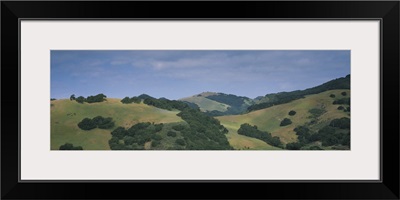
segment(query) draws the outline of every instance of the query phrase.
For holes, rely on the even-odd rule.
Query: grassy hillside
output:
[[[214,116],[233,115],[242,113],[246,111],[249,106],[253,105],[253,100],[247,97],[232,95],[234,94],[229,94],[210,92],[204,92],[190,97],[179,99],[182,101],[196,104],[200,109],[201,111],[206,112],[206,114],[210,116]]]
[[[114,129],[107,130],[99,129],[97,128],[89,131],[85,131],[78,128],[77,124],[84,118],[92,118],[97,116],[112,117],[115,122],[115,127],[121,126],[126,128],[140,122],[168,123],[173,122],[179,122],[184,121],[179,117],[175,115],[180,111],[169,111],[142,104],[122,104],[119,99],[109,99],[105,102],[88,104],[88,103],[81,104],[76,102],[65,99],[51,101],[51,149],[58,149],[60,145],[67,143],[65,142],[71,143],[75,146],[81,146],[86,150],[105,150],[109,149],[108,141],[111,137],[110,132]]]
[[[350,74],[345,77],[335,79],[314,87],[303,90],[299,90],[288,92],[282,92],[278,93],[268,94],[263,97],[258,97],[255,99],[255,103],[247,108],[248,111],[253,111],[262,109],[277,105],[291,102],[291,101],[303,98],[307,95],[318,94],[326,91],[333,90],[341,89],[343,90],[350,89]]]
[[[196,96],[196,95],[194,96],[180,99],[181,101],[185,101],[197,104],[200,108],[201,111],[211,111],[216,110],[221,112],[225,112],[229,106],[225,104],[212,100],[209,99],[204,96]]]
[[[257,125],[259,130],[271,132],[273,136],[278,136],[284,144],[297,141],[297,136],[293,130],[296,126],[313,123],[310,127],[316,130],[328,124],[333,119],[344,117],[349,117],[349,113],[337,109],[339,105],[332,105],[333,101],[345,97],[340,94],[344,91],[348,93],[346,97],[350,97],[350,90],[342,89],[340,90],[333,90],[327,91],[317,94],[309,95],[304,98],[292,101],[288,103],[274,106],[260,110],[255,111],[245,114],[239,115],[221,116],[216,118],[220,120],[221,124],[228,128],[229,132],[228,134],[229,140],[235,148],[244,148],[244,146],[249,146],[258,149],[271,147],[265,143],[259,143],[259,141],[243,140],[246,136],[237,134],[237,131],[242,123],[248,123],[252,125]],[[314,108],[326,110],[326,112],[317,118],[313,117],[309,110]],[[280,126],[280,122],[285,118],[289,118],[293,123],[286,126]],[[296,111],[295,116],[289,116],[288,112],[292,110]],[[331,93],[335,95],[335,98],[330,97]]]

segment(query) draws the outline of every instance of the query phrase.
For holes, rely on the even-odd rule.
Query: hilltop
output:
[[[248,107],[253,104],[253,100],[247,97],[241,96],[237,96],[232,94],[228,94],[212,92],[203,92],[203,93],[180,99],[179,100],[185,102],[197,104],[201,111],[206,112],[207,115],[211,116],[215,116],[230,115],[239,114],[247,110]]]

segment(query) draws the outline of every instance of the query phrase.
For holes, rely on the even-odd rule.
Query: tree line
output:
[[[111,132],[112,137],[109,141],[109,145],[112,150],[144,150],[144,144],[153,140],[158,141],[163,138],[159,135],[155,134],[163,129],[163,124],[156,124],[148,122],[141,122],[143,123],[138,123],[134,125],[127,129],[123,127],[119,127]]]
[[[134,97],[128,98],[130,97],[126,97],[122,99],[121,102],[125,104],[136,103],[140,103],[141,101],[142,100],[138,97]]]
[[[73,144],[69,143],[65,143],[65,144],[60,146],[59,149],[60,150],[82,150],[84,149],[80,146],[74,146]]]
[[[245,123],[243,124],[242,124],[237,132],[238,132],[238,134],[259,139],[271,145],[276,147],[283,148],[283,145],[279,137],[275,136],[272,136],[271,133],[264,131],[258,130],[258,128],[256,125],[252,126],[250,124],[246,123]]]
[[[331,121],[328,125],[320,129],[315,133],[310,130],[307,126],[299,126],[294,129],[298,138],[298,142],[290,143],[286,144],[286,148],[292,150],[298,150],[314,142],[319,141],[322,143],[322,146],[346,146],[350,149],[350,119],[345,117],[337,119]],[[315,146],[312,150],[317,149]]]
[[[75,100],[76,102],[81,103],[88,102],[86,103],[91,103],[102,102],[106,100],[107,96],[101,93],[99,94],[98,94],[94,96],[82,97],[84,96],[75,97],[75,94],[73,94],[70,96],[70,100],[73,101]]]
[[[92,119],[88,118],[84,118],[81,122],[78,123],[78,127],[83,130],[90,130],[96,128],[105,129],[109,129],[113,127],[114,127],[115,124],[112,118],[111,117],[107,117],[105,118],[101,116],[97,116]]]

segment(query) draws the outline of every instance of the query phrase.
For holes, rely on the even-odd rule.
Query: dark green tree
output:
[[[78,127],[83,130],[89,130],[93,129],[97,127],[96,123],[92,120],[88,118],[84,118],[81,122],[78,123]]]
[[[284,126],[292,124],[292,121],[290,119],[286,118],[285,118],[281,121],[280,126]]]
[[[83,103],[85,102],[85,98],[82,96],[80,96],[75,99],[76,101],[76,102],[84,104]]]
[[[342,129],[350,129],[350,118],[344,117],[343,118],[337,119],[335,119],[330,122],[330,126],[332,127],[336,127]]]
[[[119,127],[117,128],[111,132],[111,134],[114,138],[115,137],[119,139],[123,139],[127,134],[127,130],[126,129],[122,127]]]
[[[75,146],[74,148],[73,144],[69,143],[65,143],[65,144],[60,146],[59,149],[60,150],[82,150],[84,149],[80,146]]]
[[[182,139],[178,139],[174,142],[177,144],[183,146],[185,145],[185,141]]]
[[[75,96],[75,94],[72,94],[70,97],[70,101],[72,101],[76,99]]]
[[[294,116],[296,113],[296,111],[292,110],[291,111],[290,110],[288,114],[291,116]]]
[[[302,146],[303,145],[297,142],[293,142],[295,143],[290,143],[286,144],[286,149],[291,150],[300,150]]]
[[[172,131],[168,131],[167,134],[167,136],[174,137],[176,137],[177,133],[176,135],[176,132]]]
[[[126,97],[122,99],[121,102],[125,104],[127,104],[131,103],[130,98],[128,97]]]

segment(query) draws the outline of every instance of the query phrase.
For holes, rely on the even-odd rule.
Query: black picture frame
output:
[[[241,2],[237,1],[229,2],[225,1],[217,2],[173,2],[99,1],[62,1],[58,2],[46,1],[1,1],[1,72],[2,76],[1,85],[2,92],[1,155],[1,199],[8,199],[193,199],[213,198],[226,199],[251,199],[255,198],[270,199],[399,199],[399,13],[400,3],[396,1],[355,1],[351,2],[341,1],[284,1],[280,2],[270,1]],[[54,182],[19,182],[19,142],[18,133],[21,129],[19,121],[21,109],[20,104],[20,78],[15,85],[17,75],[19,71],[19,19],[175,19],[179,20],[252,19],[333,19],[337,20],[360,19],[381,19],[381,125],[382,139],[381,170],[382,180],[377,182],[359,181],[355,182],[279,181],[186,181],[104,182],[78,182],[74,181]],[[147,188],[153,188],[154,192],[149,193]]]

